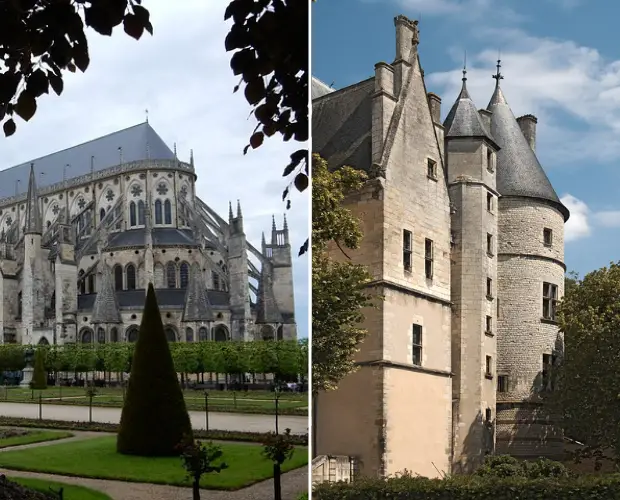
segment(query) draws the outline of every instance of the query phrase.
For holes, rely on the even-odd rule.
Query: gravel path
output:
[[[0,473],[4,474],[8,477],[25,477],[43,479],[88,487],[105,493],[115,500],[192,500],[191,490],[187,488],[140,483],[73,477],[31,472],[0,469]],[[270,479],[234,492],[226,491],[204,490],[203,496],[210,500],[273,500],[273,481]],[[281,477],[283,500],[296,500],[300,493],[307,491],[308,487],[308,467],[303,467],[286,473]],[[24,449],[92,438],[104,434],[98,432],[74,431],[74,436],[61,440],[30,444],[1,449],[0,452]]]
[[[249,432],[267,432],[275,430],[275,419],[273,415],[209,412],[209,429]],[[84,406],[44,404],[42,408],[42,419],[69,421],[89,421],[89,408]],[[34,418],[39,418],[39,404],[0,402],[0,416]],[[308,416],[290,416],[279,416],[279,429],[290,428],[293,434],[304,434],[308,432]],[[93,407],[92,412],[93,421],[105,423],[116,423],[120,422],[121,408]],[[193,429],[205,429],[205,412],[189,411]]]

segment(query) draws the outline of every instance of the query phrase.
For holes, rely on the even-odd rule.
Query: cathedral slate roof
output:
[[[33,164],[30,168],[26,205],[25,220],[25,225],[24,234],[42,234],[42,223],[37,194],[37,188],[35,174]]]
[[[189,280],[185,298],[185,305],[183,313],[182,321],[189,322],[200,322],[213,321],[214,317],[213,313],[204,281],[203,274],[198,264],[194,263],[190,268]]]
[[[476,107],[470,96],[466,86],[466,78],[464,73],[462,89],[457,99],[450,110],[444,122],[445,134],[445,138],[474,137],[485,138],[494,143],[494,139],[483,123]]]
[[[533,151],[524,136],[518,123],[503,94],[498,79],[498,83],[487,108],[492,113],[491,120],[491,133],[500,148],[497,154],[497,191],[504,196],[526,197],[540,199],[550,202],[564,215],[564,219],[568,221],[569,211],[561,202]]]
[[[256,310],[257,314],[255,324],[278,324],[284,322],[276,302],[273,290],[272,269],[272,265],[268,262],[264,262],[261,269],[261,277],[258,288]]]
[[[160,246],[197,245],[192,231],[187,229],[167,228],[154,228],[151,230],[153,245]],[[114,248],[130,246],[138,246],[143,247],[145,244],[146,231],[142,228],[120,232],[110,235],[110,239],[108,248]]]
[[[156,295],[159,306],[167,308],[183,308],[185,303],[186,289],[155,289]],[[145,300],[145,289],[117,291],[115,293],[120,308],[143,308]],[[207,294],[211,305],[218,308],[227,308],[229,305],[229,293],[224,291],[212,290],[207,290]],[[92,311],[98,294],[83,294],[78,296],[78,310],[83,311]]]
[[[374,91],[374,77],[343,89],[327,93],[313,100],[312,130],[313,134],[313,151],[319,153],[329,164],[332,169],[345,165],[366,171],[370,171],[372,154],[372,95]]]
[[[91,322],[94,324],[100,324],[104,323],[113,324],[118,324],[122,323],[119,306],[114,286],[111,269],[107,264],[103,263],[102,270],[101,285],[94,302]]]
[[[38,187],[42,188],[62,181],[65,174],[68,179],[91,173],[91,157],[94,157],[93,165],[96,172],[118,165],[120,161],[119,147],[122,148],[123,163],[149,159],[170,160],[174,159],[174,154],[150,125],[146,122],[140,124],[121,130],[64,150],[14,166],[10,168],[0,171],[0,199],[16,195],[16,183],[19,179],[17,194],[23,194],[27,188],[27,182],[31,163],[34,163],[34,168],[39,180]],[[65,170],[67,164],[71,166]],[[42,171],[46,175],[39,175]],[[149,151],[147,155],[147,142]]]

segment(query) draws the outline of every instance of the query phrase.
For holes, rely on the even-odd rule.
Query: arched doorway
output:
[[[187,327],[189,328],[186,328],[186,342],[193,342],[194,340],[194,333],[192,329],[192,328]]]
[[[93,331],[89,328],[85,328],[81,330],[79,338],[80,338],[81,343],[88,344],[92,344],[93,342],[93,336],[94,338]]]
[[[217,325],[214,329],[214,340],[219,342],[224,341],[228,341],[229,339],[229,333],[227,327],[221,324]]]
[[[104,344],[106,341],[105,329],[100,327],[99,327],[97,331],[97,342],[100,344]]]
[[[138,338],[139,330],[137,326],[130,326],[127,330],[126,334],[127,342],[136,342]]]
[[[49,345],[49,342],[46,337],[42,336],[40,340],[39,339],[38,345],[40,345],[44,346]]]
[[[272,326],[268,325],[263,325],[261,328],[261,336],[262,340],[267,341],[273,341],[274,339],[274,330]]]
[[[208,339],[208,331],[206,327],[200,327],[198,331],[199,337],[199,341],[202,342],[207,341]]]
[[[165,326],[164,330],[166,337],[169,342],[176,342],[177,340],[177,336],[176,332],[174,328],[170,326]]]

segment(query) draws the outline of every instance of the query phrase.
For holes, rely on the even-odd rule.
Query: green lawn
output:
[[[29,431],[29,433],[21,436],[16,436],[5,438],[0,438],[0,449],[10,447],[29,444],[62,439],[73,436],[73,434],[69,432],[55,431],[41,431],[38,430],[34,431]]]
[[[116,436],[107,436],[96,438],[22,450],[0,452],[0,467],[16,470],[23,470],[74,476],[182,486],[188,486],[187,476],[178,457],[148,458],[116,454]],[[262,446],[246,444],[227,444],[222,444],[223,459],[230,467],[219,474],[211,474],[202,478],[201,487],[209,489],[236,490],[262,480],[272,477],[272,464],[262,456]],[[283,472],[307,465],[308,459],[308,448],[299,447],[291,460],[283,464]]]
[[[225,391],[209,391],[208,395],[209,408],[213,411],[226,411],[254,413],[272,413],[275,409],[274,394],[267,391],[239,392]],[[42,391],[34,391],[18,387],[0,388],[0,401],[38,403],[40,393],[43,403],[79,405],[83,406],[89,404],[89,399],[86,395],[84,388],[64,387],[52,387]],[[123,407],[123,391],[119,388],[100,388],[93,400],[93,406]],[[307,411],[308,403],[307,394],[293,393],[281,393],[278,407],[284,411],[297,409],[302,414]],[[204,410],[205,404],[204,391],[184,390],[185,398],[188,410]]]
[[[9,477],[10,481],[14,482],[26,487],[45,493],[51,493],[50,488],[57,493],[62,487],[63,491],[63,500],[112,500],[112,498],[101,492],[80,486],[38,479],[28,478]]]

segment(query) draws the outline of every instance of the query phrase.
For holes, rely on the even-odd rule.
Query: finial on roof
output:
[[[272,231],[276,231],[276,228],[275,215],[272,215]]]
[[[242,216],[242,212],[239,198],[237,201],[237,218],[241,218]]]
[[[94,173],[94,163],[95,157],[96,156],[92,155],[90,161],[90,169],[91,177]]]
[[[229,201],[229,221],[232,221],[234,217],[233,218],[232,202]]]
[[[145,123],[149,124],[149,113],[148,109],[149,108],[145,109],[145,113],[146,117]]]
[[[283,228],[284,230],[288,230],[288,226],[287,221],[286,214],[284,214],[283,219]]]
[[[497,69],[496,74],[491,77],[496,80],[496,86],[500,86],[499,85],[500,80],[504,79],[504,78],[500,71],[501,67],[501,58],[498,57],[496,68]]]
[[[175,141],[174,144],[174,158],[177,159],[177,145]]]
[[[266,244],[265,234],[263,230],[262,232],[262,236],[261,241],[263,249]]]
[[[190,149],[190,164],[193,168],[194,164],[194,158],[193,149]]]
[[[118,148],[119,154],[119,164],[122,165],[123,163],[123,149],[120,145]]]
[[[467,75],[467,53],[465,49],[464,54],[464,60],[463,71],[462,69],[463,76],[462,81],[465,83],[467,80],[466,73]]]
[[[30,172],[26,204],[24,234],[42,234],[42,223],[40,213],[37,193],[36,180],[34,169],[34,163],[30,163]]]

